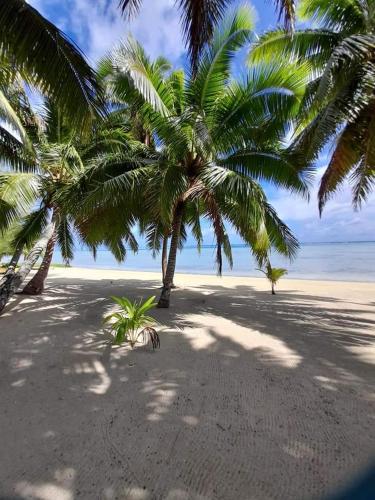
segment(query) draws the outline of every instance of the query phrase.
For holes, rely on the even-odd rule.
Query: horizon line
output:
[[[329,241],[323,242],[325,241],[313,242],[301,242],[300,245],[320,245],[341,244],[351,244],[355,243],[359,244],[368,243],[375,243],[375,240],[349,240],[347,241]],[[239,248],[250,247],[247,243],[236,243],[231,245],[232,248]],[[204,244],[206,245],[201,245],[200,249],[207,248],[214,248],[217,246],[213,244]],[[180,250],[187,249],[196,249],[198,245],[186,245]],[[153,250],[146,247],[141,247],[137,251],[147,250],[151,251]],[[91,251],[88,249],[81,248],[74,251]],[[99,251],[111,251],[105,248],[96,250]],[[131,250],[128,247],[127,250]]]

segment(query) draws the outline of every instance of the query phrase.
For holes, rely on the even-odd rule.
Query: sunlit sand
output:
[[[34,297],[16,296],[0,319],[0,377],[1,391],[0,436],[1,448],[8,451],[1,457],[1,494],[14,498],[73,500],[80,498],[121,499],[201,499],[320,498],[344,484],[375,457],[375,339],[374,284],[293,280],[283,279],[272,297],[265,279],[177,275],[169,309],[151,311],[160,323],[161,349],[153,352],[149,345],[135,348],[109,346],[101,318],[114,308],[110,295],[125,295],[131,299],[160,293],[160,274],[71,268],[52,270],[44,296]]]

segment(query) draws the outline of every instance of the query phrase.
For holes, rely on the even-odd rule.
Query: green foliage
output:
[[[210,42],[215,32],[215,26],[221,22],[230,3],[230,0],[177,0],[176,4],[180,10],[182,29],[190,57],[193,74],[196,71],[201,54],[206,44]],[[273,0],[279,15],[279,19],[284,18],[284,25],[287,30],[293,30],[295,14],[295,0]],[[138,12],[143,0],[119,0],[119,4],[124,14],[131,16]]]
[[[23,173],[17,173],[9,172],[0,172],[0,233],[10,227],[14,222],[27,215],[30,211],[32,206],[36,199],[39,192],[39,184],[38,180],[33,174]]]
[[[333,144],[332,154],[327,168],[321,180],[318,196],[320,213],[328,201],[341,187],[345,180],[348,180],[352,188],[353,205],[358,209],[375,187],[375,10],[372,2],[357,0],[302,0],[299,5],[299,13],[304,21],[310,21],[316,28],[298,30],[291,36],[281,30],[272,31],[262,36],[254,45],[249,57],[251,63],[276,59],[284,60],[286,69],[290,63],[299,65],[308,63],[310,67],[310,81],[301,102],[297,126],[297,132],[293,146],[308,164],[316,159],[325,146]]]
[[[287,135],[292,128],[306,85],[309,73],[308,68],[296,66],[289,73],[283,63],[275,61],[270,64],[254,65],[240,81],[235,81],[231,73],[233,57],[251,41],[253,25],[251,11],[243,6],[227,16],[212,34],[212,42],[203,48],[194,71],[187,74],[180,70],[164,72],[156,62],[152,62],[138,42],[131,39],[119,46],[101,62],[101,75],[114,102],[128,110],[137,110],[137,119],[152,136],[157,148],[140,152],[137,157],[138,162],[124,156],[122,160],[96,166],[97,186],[82,203],[100,207],[99,214],[104,224],[109,219],[114,230],[118,219],[131,213],[140,224],[150,247],[157,252],[165,235],[171,235],[176,207],[181,205],[183,214],[178,244],[182,245],[187,231],[191,230],[199,246],[202,238],[200,224],[202,219],[207,219],[212,226],[217,244],[216,260],[221,274],[223,252],[231,264],[232,258],[226,225],[231,224],[246,243],[250,245],[257,259],[261,262],[271,246],[281,253],[291,258],[295,255],[298,244],[288,227],[282,223],[268,202],[259,181],[266,181],[307,197],[311,173],[302,160],[294,151],[284,146]],[[117,215],[106,220],[102,213]],[[123,197],[115,196],[119,191],[123,192]]]
[[[12,63],[12,68],[19,72],[24,80],[40,89],[43,94],[49,97],[58,105],[61,112],[69,118],[72,124],[79,126],[87,125],[100,110],[102,103],[102,97],[95,73],[88,64],[78,47],[63,33],[43,16],[25,0],[0,1],[0,58],[2,63],[8,62]]]
[[[267,278],[271,283],[276,284],[279,280],[289,272],[286,269],[282,268],[277,268],[271,267],[267,269]]]
[[[17,227],[14,227],[9,229],[1,235],[0,240],[0,262],[3,257],[12,255],[14,251],[14,246],[12,242],[16,228]]]
[[[271,284],[272,288],[272,293],[274,293],[274,287],[281,278],[287,274],[289,274],[287,270],[283,268],[280,268],[272,267],[270,262],[268,261],[266,265],[265,264],[265,269],[257,269],[260,271],[264,274]]]
[[[155,296],[151,296],[145,301],[131,301],[125,297],[119,297],[113,296],[112,298],[120,307],[122,312],[116,312],[109,315],[104,318],[104,322],[109,324],[110,328],[114,335],[114,343],[119,345],[125,342],[129,342],[132,348],[136,344],[140,336],[144,334],[148,335],[152,342],[153,348],[160,346],[159,336],[151,326],[157,322],[154,318],[146,314],[148,311],[156,306]]]
[[[34,171],[36,159],[35,151],[32,144],[31,137],[35,132],[37,125],[33,119],[33,114],[29,103],[21,76],[17,73],[13,67],[2,61],[0,72],[0,157],[4,163],[20,171]]]
[[[86,185],[89,177],[93,178],[89,188],[94,189],[95,177],[93,170],[101,176],[102,166],[110,164],[113,169],[116,161],[123,163],[126,155],[136,161],[129,146],[124,124],[120,122],[118,116],[109,115],[105,120],[98,121],[90,136],[84,139],[78,135],[51,100],[46,100],[43,111],[37,115],[31,112],[26,103],[21,114],[25,123],[38,123],[38,131],[32,134],[32,147],[36,156],[36,167],[34,172],[19,172],[17,167],[14,171],[0,173],[0,231],[5,229],[16,220],[20,221],[19,229],[14,235],[14,244],[22,244],[31,245],[41,234],[49,221],[53,217],[56,229],[57,241],[66,264],[73,258],[74,244],[74,237],[77,236],[92,248],[97,244],[105,243],[119,261],[123,260],[126,253],[122,238],[127,241],[132,249],[136,249],[137,245],[132,233],[134,221],[131,216],[128,223],[123,225],[121,235],[113,229],[112,232],[88,222],[80,208],[83,190],[86,194]],[[118,197],[118,191],[100,191],[101,203],[105,202],[105,196]],[[27,96],[21,96],[27,103]],[[119,224],[124,221],[120,217]]]

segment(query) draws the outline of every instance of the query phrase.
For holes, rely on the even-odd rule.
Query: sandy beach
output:
[[[1,445],[0,498],[50,500],[123,500],[183,500],[316,499],[329,495],[375,459],[375,284],[282,279],[276,296],[271,296],[266,279],[188,275],[177,274],[170,309],[152,311],[160,323],[161,349],[154,352],[148,345],[133,350],[106,345],[101,318],[113,308],[110,296],[145,297],[159,293],[160,274],[71,268],[51,270],[44,296],[16,296],[0,319],[0,441]]]

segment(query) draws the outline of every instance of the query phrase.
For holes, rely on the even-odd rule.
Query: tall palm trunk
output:
[[[0,314],[12,295],[16,292],[28,275],[41,254],[45,249],[55,229],[55,223],[51,222],[47,226],[39,239],[35,244],[21,265],[19,271],[16,273],[10,273],[4,283],[1,283],[0,288]]]
[[[183,210],[184,206],[182,201],[176,206],[172,227],[172,233],[167,267],[165,277],[161,294],[158,303],[157,307],[162,308],[169,308],[170,300],[170,295],[173,284],[174,275],[176,266],[176,262],[177,252],[179,244],[181,227],[183,215]]]
[[[168,242],[169,238],[168,236],[164,236],[163,238],[162,253],[162,278],[163,286],[165,283],[165,279],[167,267],[168,259]]]
[[[34,295],[38,295],[43,293],[45,281],[48,275],[49,269],[51,264],[57,236],[56,231],[54,230],[51,237],[48,242],[44,256],[41,264],[37,272],[34,276],[22,291],[23,294]]]

